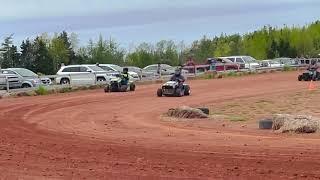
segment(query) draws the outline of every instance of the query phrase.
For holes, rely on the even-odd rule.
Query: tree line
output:
[[[209,57],[214,57],[236,55],[249,55],[257,59],[271,59],[279,57],[317,57],[320,53],[320,20],[308,25],[300,27],[286,27],[278,28],[267,26],[255,31],[241,35],[237,34],[228,35],[224,34],[212,38],[204,37],[199,40],[195,40],[192,44],[187,46],[183,41],[177,43],[171,40],[162,40],[154,44],[148,43],[141,43],[129,51],[124,49],[113,39],[105,39],[100,35],[97,41],[90,40],[87,45],[79,47],[79,41],[77,35],[74,33],[69,34],[66,32],[57,33],[50,37],[45,33],[33,39],[27,39],[22,42],[19,49],[13,42],[13,35],[6,37],[1,44],[0,51],[0,64],[2,68],[15,67],[21,67],[26,68],[38,73],[47,74],[56,74],[62,62],[67,65],[72,64],[80,64],[109,63],[121,65],[131,65],[141,67],[156,63],[164,63],[172,65],[179,65],[184,63],[186,59],[191,58],[195,61],[200,63]]]

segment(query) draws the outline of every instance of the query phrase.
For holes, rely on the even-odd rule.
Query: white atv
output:
[[[179,81],[169,81],[163,84],[162,87],[157,90],[157,95],[158,97],[167,96],[180,97],[185,96],[189,96],[191,92],[190,90],[190,86],[184,82],[182,86],[178,85],[183,82]]]
[[[134,82],[129,79],[129,81],[127,85],[122,85],[121,81],[122,81],[121,77],[115,77],[111,78],[109,83],[105,86],[104,90],[106,93],[109,92],[120,92],[135,91],[136,86]]]

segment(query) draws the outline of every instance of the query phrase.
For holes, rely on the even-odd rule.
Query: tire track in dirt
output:
[[[202,105],[219,103],[223,101],[230,101],[235,98],[244,98],[254,96],[262,96],[300,91],[306,88],[306,84],[295,81],[297,73],[272,74],[209,81],[203,80],[190,82],[192,89],[192,96],[180,98],[157,98],[154,93],[159,85],[149,85],[138,87],[137,92],[104,94],[101,90],[82,92],[44,97],[9,99],[2,99],[0,107],[0,134],[1,138],[0,151],[0,170],[4,172],[0,176],[11,179],[25,177],[32,179],[78,179],[82,178],[99,179],[204,179],[208,177],[238,179],[281,179],[305,177],[311,179],[319,178],[319,140],[315,138],[288,137],[252,131],[248,133],[242,131],[221,129],[219,134],[214,130],[220,128],[213,123],[207,122],[212,128],[207,129],[194,126],[185,127],[174,122],[168,122],[160,120],[160,115],[169,108],[184,105]]]

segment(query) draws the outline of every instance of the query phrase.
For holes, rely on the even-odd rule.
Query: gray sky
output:
[[[30,0],[23,1],[19,0],[0,0],[0,39],[14,32],[15,41],[18,43],[27,37],[33,37],[38,34],[45,32],[51,33],[65,30],[69,32],[75,32],[78,34],[82,44],[84,44],[91,38],[95,39],[101,34],[107,38],[112,37],[118,41],[124,47],[144,41],[149,42],[153,42],[164,39],[171,39],[177,41],[183,40],[188,43],[205,35],[210,36],[218,35],[222,33],[243,33],[252,31],[265,25],[282,26],[283,24],[292,25],[304,25],[316,20],[320,20],[320,0],[270,0],[266,1],[252,0],[226,0],[222,1],[212,0],[114,0]]]

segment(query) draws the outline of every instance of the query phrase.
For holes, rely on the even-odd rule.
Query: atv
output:
[[[190,90],[190,86],[184,83],[183,84],[182,86],[178,85],[183,82],[179,81],[169,81],[163,84],[162,87],[157,90],[157,96],[160,97],[165,96],[178,97],[185,96],[189,96],[191,91]]]
[[[298,80],[300,81],[304,80],[305,81],[312,81],[310,80],[316,81],[320,80],[320,73],[314,70],[309,70],[307,71],[302,74],[298,76]],[[314,79],[312,79],[315,72],[316,74],[317,72],[316,78]]]
[[[104,89],[105,93],[110,92],[122,92],[135,91],[136,86],[134,82],[129,80],[130,81],[126,84],[123,84],[122,81],[123,80],[119,77],[113,77],[115,78],[111,78],[109,83],[106,85]]]

